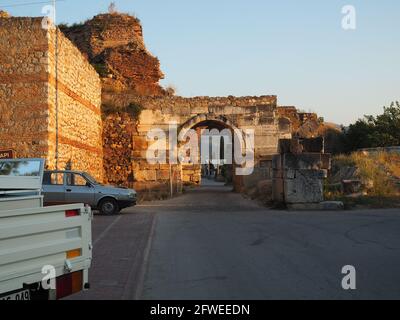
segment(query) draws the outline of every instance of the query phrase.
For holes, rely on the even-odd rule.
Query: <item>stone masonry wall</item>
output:
[[[138,95],[146,96],[150,95],[161,96],[166,94],[165,90],[160,86],[159,81],[165,77],[160,68],[160,63],[157,57],[153,56],[146,48],[143,37],[142,26],[138,18],[125,14],[115,13],[113,14],[100,14],[80,25],[76,25],[69,27],[65,26],[61,29],[67,37],[88,57],[90,62],[96,67],[102,77],[103,85],[103,90],[129,90]]]
[[[56,85],[55,58],[55,30],[49,31],[42,28],[42,18],[0,18],[0,148],[13,148],[19,157],[41,157],[46,159],[48,168],[55,169],[56,135],[56,88],[57,86],[59,129],[59,169],[70,166],[74,169],[88,171],[101,181],[103,178],[103,160],[101,135],[102,127],[100,107],[101,101],[101,84],[98,75],[78,50],[59,31],[58,36],[58,81]]]
[[[48,130],[49,122],[47,72],[48,68],[48,50],[49,46],[46,31],[42,29],[38,20],[27,18],[0,18],[0,148],[5,149],[11,148],[15,150],[18,157],[48,157]]]
[[[180,129],[188,129],[203,121],[217,121],[229,127],[236,127],[242,129],[255,129],[255,149],[256,167],[264,160],[272,160],[271,156],[277,152],[278,140],[285,137],[291,137],[290,127],[287,131],[280,130],[276,110],[277,96],[245,97],[197,97],[193,98],[173,97],[140,97],[124,93],[117,93],[103,92],[103,103],[108,105],[113,104],[116,109],[135,103],[143,108],[138,122],[137,131],[133,138],[133,159],[132,163],[135,181],[138,183],[143,182],[152,183],[152,182],[168,180],[169,176],[169,165],[148,165],[146,158],[146,153],[149,145],[146,135],[152,129],[159,128],[167,132],[169,123],[177,123]],[[200,182],[200,171],[198,167],[190,165],[182,167],[183,182]],[[240,185],[251,177],[243,177],[236,183]],[[258,179],[253,176],[251,180],[256,183]]]
[[[87,171],[91,172],[97,179],[103,181],[103,162],[101,104],[101,84],[98,74],[76,47],[58,30],[58,57],[57,61],[58,93],[59,149],[59,168],[65,168],[68,164],[72,165],[72,169]],[[50,49],[49,54],[49,100],[50,122],[49,128],[50,158],[54,160],[56,135],[55,114],[56,90],[56,53],[55,48],[56,34],[53,29],[49,34]],[[55,164],[54,161],[49,161],[49,166],[53,168]]]

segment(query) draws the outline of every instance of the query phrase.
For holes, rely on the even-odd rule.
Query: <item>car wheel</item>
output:
[[[104,215],[114,215],[119,213],[119,209],[118,204],[115,199],[106,199],[102,200],[99,206],[100,213]]]

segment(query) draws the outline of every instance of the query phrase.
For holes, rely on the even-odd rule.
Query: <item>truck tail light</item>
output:
[[[71,250],[66,252],[66,255],[67,259],[73,259],[81,256],[82,254],[82,253],[81,249],[74,249],[76,250]]]
[[[56,289],[57,299],[61,299],[68,296],[79,292],[82,291],[83,287],[83,271],[79,271],[77,272],[72,273],[62,276],[58,277],[56,280]]]
[[[80,211],[78,210],[67,210],[65,211],[65,215],[68,219],[68,217],[73,217],[80,216]]]

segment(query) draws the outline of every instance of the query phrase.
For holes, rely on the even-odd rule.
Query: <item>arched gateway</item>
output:
[[[270,179],[272,155],[277,153],[279,139],[290,138],[291,134],[290,126],[282,126],[277,110],[277,96],[261,96],[263,97],[221,98],[211,98],[207,97],[187,98],[178,97],[164,98],[147,98],[136,102],[143,107],[136,130],[133,134],[134,150],[133,168],[134,186],[139,189],[146,188],[150,185],[156,188],[160,185],[168,185],[172,179],[171,189],[176,190],[179,183],[190,184],[198,184],[201,180],[201,164],[149,163],[147,158],[148,152],[156,142],[149,138],[149,133],[159,130],[165,132],[167,149],[169,147],[171,138],[170,129],[175,126],[177,134],[183,134],[191,129],[199,131],[203,129],[238,129],[243,131],[254,130],[254,152],[255,168],[250,176],[234,177],[235,187],[238,189],[256,184],[259,180]],[[167,151],[167,160],[170,153]]]

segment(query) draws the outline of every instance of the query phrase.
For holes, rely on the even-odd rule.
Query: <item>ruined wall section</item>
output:
[[[98,74],[76,47],[58,30],[57,40],[55,30],[50,30],[49,35],[49,109],[50,115],[49,138],[50,148],[49,153],[50,157],[49,166],[54,168],[55,164],[56,126],[55,120],[56,108],[56,100],[58,99],[59,168],[65,168],[71,165],[73,169],[91,172],[98,180],[103,180],[102,122],[101,115],[101,83]],[[56,83],[56,62],[57,64],[57,75],[58,83]],[[59,46],[56,52],[56,41]]]
[[[45,30],[41,26],[41,19],[23,18],[5,18],[0,18],[0,148],[5,149],[11,148],[15,150],[18,157],[48,157],[48,134],[49,122],[47,73],[48,67],[48,51],[49,45]]]
[[[0,148],[13,148],[19,157],[35,157],[46,158],[48,168],[55,168],[56,144],[56,86],[58,90],[59,122],[59,168],[71,167],[75,169],[88,171],[101,181],[103,177],[102,128],[100,105],[101,107],[101,85],[99,77],[77,48],[59,32],[58,37],[58,83],[56,83],[55,60],[55,31],[42,29],[42,18],[0,18]]]
[[[130,91],[137,95],[146,96],[161,96],[166,94],[165,90],[160,86],[159,81],[165,77],[160,68],[160,63],[157,57],[154,57],[146,48],[144,43],[142,27],[140,20],[135,17],[125,14],[115,13],[113,14],[100,14],[80,25],[76,25],[69,27],[65,26],[61,29],[67,37],[74,43],[96,68],[102,78],[103,86],[103,91]]]
[[[137,131],[133,137],[133,152],[132,169],[136,186],[143,182],[150,184],[169,180],[169,165],[148,165],[146,158],[146,154],[149,144],[147,140],[147,134],[150,130],[158,128],[168,132],[170,123],[177,123],[180,129],[184,128],[190,128],[203,121],[209,120],[214,121],[216,120],[239,129],[253,129],[255,133],[255,155],[257,168],[264,161],[272,161],[272,155],[277,152],[278,140],[285,137],[291,137],[291,131],[280,131],[276,115],[277,96],[247,97],[196,97],[192,98],[174,97],[139,97],[134,95],[103,92],[103,104],[113,104],[116,110],[120,109],[132,103],[142,107],[142,111],[138,120]],[[182,167],[183,182],[199,182],[200,169],[191,165]],[[108,126],[107,122],[112,120],[108,117],[104,126]],[[254,182],[259,180],[258,176],[253,178]],[[256,175],[261,174],[256,171]]]

